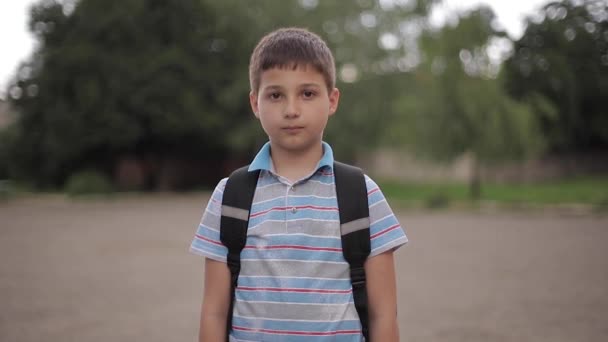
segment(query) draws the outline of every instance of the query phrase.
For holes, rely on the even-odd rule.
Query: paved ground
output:
[[[202,288],[202,260],[186,251],[207,197],[202,195],[158,196],[107,201],[71,201],[56,197],[0,203],[0,342],[68,341],[163,341],[195,341]],[[608,217],[576,216],[553,213],[533,214],[511,213],[485,214],[445,212],[439,213],[405,212],[399,215],[412,242],[397,253],[401,341],[608,341]]]

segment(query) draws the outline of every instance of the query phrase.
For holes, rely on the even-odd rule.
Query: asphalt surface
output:
[[[203,277],[203,261],[187,251],[207,198],[206,194],[184,195],[169,195],[74,201],[55,196],[21,199],[0,203],[0,342],[71,341],[99,342],[104,341],[196,341]],[[406,211],[398,214],[411,242],[396,253],[401,341],[608,341],[608,216],[562,214],[558,211],[529,213],[414,212]]]

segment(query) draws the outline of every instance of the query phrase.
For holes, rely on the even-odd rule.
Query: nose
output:
[[[300,115],[300,111],[299,106],[296,99],[292,98],[286,101],[286,105],[284,109],[284,117],[287,118],[296,118]]]

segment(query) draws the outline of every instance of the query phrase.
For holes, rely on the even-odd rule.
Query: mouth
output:
[[[304,127],[302,126],[286,126],[288,127],[283,127],[282,130],[287,132],[290,133],[296,133],[304,129]]]

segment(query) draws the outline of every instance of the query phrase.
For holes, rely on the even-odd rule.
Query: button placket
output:
[[[299,230],[298,227],[298,222],[294,220],[295,216],[298,211],[296,199],[294,197],[296,194],[296,183],[289,183],[287,188],[286,195],[286,226],[285,224],[286,229],[286,233],[291,233]]]
[[[291,210],[290,208],[291,214],[295,214],[297,211],[297,209],[295,205],[292,205]],[[292,184],[289,189],[289,192],[293,193],[294,191],[295,193],[295,184]]]
[[[284,198],[283,196],[284,202],[284,207],[285,209],[283,211],[284,221],[283,225],[284,229],[284,233],[287,233],[288,229],[288,219],[290,214],[289,211],[290,205],[291,207],[289,196],[289,190],[291,186],[287,179],[283,179],[285,178],[279,176],[279,180],[280,182],[284,187]]]

